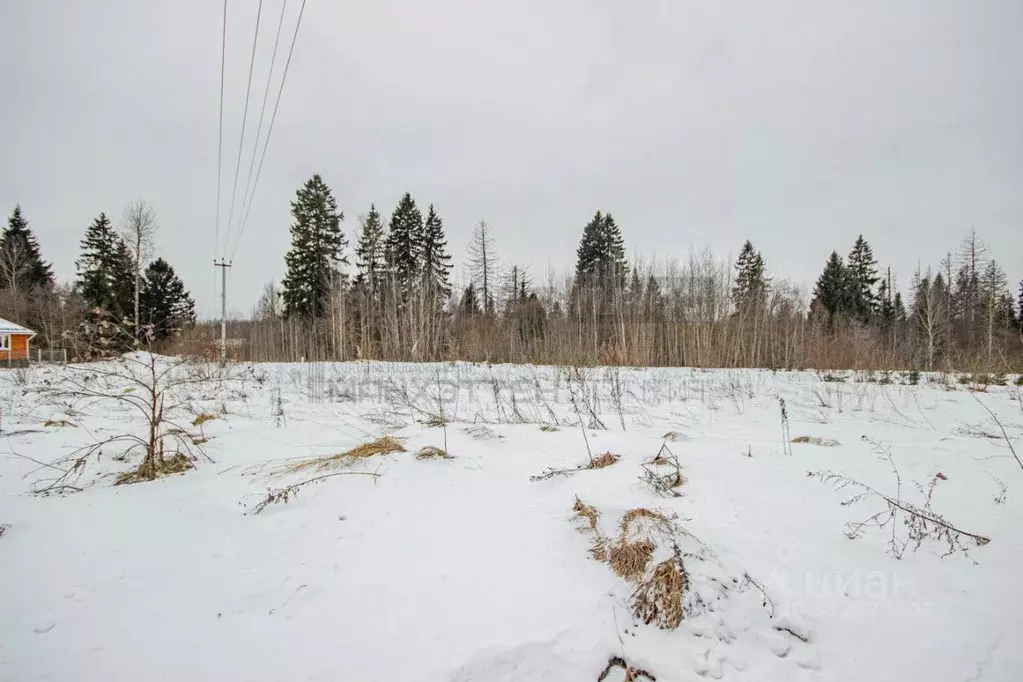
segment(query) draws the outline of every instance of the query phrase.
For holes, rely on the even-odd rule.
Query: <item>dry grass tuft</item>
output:
[[[545,425],[540,426],[540,431],[545,432],[556,432],[559,430],[556,426],[548,424],[543,424]]]
[[[588,469],[602,469],[613,465],[620,460],[620,456],[610,452],[606,452],[591,461],[586,467]]]
[[[801,444],[811,444],[826,447],[836,447],[840,445],[839,441],[832,439],[828,439],[811,436],[800,436],[793,439],[791,442]]]
[[[427,419],[420,421],[424,426],[432,428],[445,426],[447,423],[441,416],[437,415],[430,415]]]
[[[218,417],[216,414],[204,412],[196,416],[192,423],[193,425],[198,427],[209,421],[217,419]]]
[[[578,518],[585,519],[588,523],[588,529],[597,533],[597,520],[599,516],[599,511],[594,507],[583,503],[577,495],[573,509]]]
[[[60,419],[53,420],[48,418],[44,423],[44,427],[75,427],[76,425],[66,420]]]
[[[683,608],[684,596],[688,588],[688,578],[680,557],[676,555],[657,564],[649,577],[639,583],[632,596],[632,604],[635,617],[642,620],[646,624],[656,623],[662,629],[674,630],[681,624],[684,614]]]
[[[612,547],[608,555],[608,560],[615,573],[627,580],[634,581],[640,579],[646,571],[647,566],[653,555],[656,545],[648,539],[628,543],[624,538],[620,538],[618,542]]]
[[[597,520],[600,513],[595,507],[583,503],[577,496],[573,508],[579,525],[577,529],[581,532],[589,532],[593,534],[590,550],[591,556],[596,560],[603,562],[607,560],[606,540],[600,532],[597,525]]]
[[[606,682],[614,669],[620,669],[624,671],[624,675],[623,682],[639,682],[644,679],[650,682],[656,682],[656,677],[645,670],[630,666],[622,657],[614,656],[609,659],[607,666],[598,678],[597,682]]]
[[[163,476],[182,473],[194,468],[192,461],[185,455],[181,453],[176,453],[169,457],[153,458],[151,466],[141,467],[132,471],[124,473],[117,477],[114,485],[124,485],[153,480]]]
[[[665,441],[675,442],[676,441],[685,438],[684,435],[676,431],[668,431],[663,435],[662,439]]]
[[[363,459],[375,456],[407,451],[400,440],[390,436],[384,436],[375,440],[362,444],[342,453],[330,456],[307,459],[284,467],[282,473],[296,473],[309,470],[322,471],[334,468],[340,468],[358,459]]]
[[[425,446],[419,450],[416,456],[416,460],[443,459],[453,459],[453,457],[444,450],[434,446]]]
[[[627,537],[634,522],[639,519],[649,519],[658,525],[665,524],[669,524],[672,522],[662,513],[644,508],[636,508],[627,511],[623,516],[620,525],[622,537]]]

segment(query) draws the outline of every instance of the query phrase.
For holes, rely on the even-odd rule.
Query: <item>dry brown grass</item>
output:
[[[218,418],[216,414],[204,412],[196,416],[192,423],[193,425],[198,427],[202,426],[206,422],[214,420]]]
[[[453,457],[444,450],[434,446],[426,446],[421,448],[416,455],[416,460],[445,459],[453,459]]]
[[[60,419],[53,420],[48,418],[44,423],[44,427],[75,427],[76,425],[66,420]]]
[[[588,469],[602,469],[613,465],[620,460],[620,456],[610,452],[606,452],[591,461],[586,467]]]
[[[540,431],[545,432],[555,432],[559,431],[558,427],[553,425],[545,424],[540,427]]]
[[[840,445],[839,441],[833,439],[829,439],[812,436],[798,436],[800,437],[793,438],[791,442],[799,444],[810,444],[825,447],[836,447]]]
[[[124,473],[118,476],[114,484],[116,486],[136,483],[153,480],[163,476],[182,473],[194,468],[192,461],[185,455],[181,453],[176,453],[169,457],[153,458],[151,466],[141,467],[129,472]]]
[[[639,583],[632,596],[632,604],[635,617],[647,624],[656,623],[659,628],[673,630],[680,625],[684,616],[683,604],[684,595],[688,588],[688,579],[680,556],[675,556],[657,564],[649,577]]]
[[[584,519],[588,524],[588,529],[595,532],[597,531],[597,520],[599,516],[599,512],[595,507],[584,504],[577,495],[573,510],[578,518]]]
[[[611,567],[620,577],[630,581],[638,580],[643,576],[657,546],[649,539],[631,542],[621,539],[613,546],[608,554],[608,560]]]
[[[624,675],[623,682],[639,682],[644,679],[650,682],[656,682],[656,678],[650,673],[643,669],[630,666],[622,657],[614,656],[609,659],[607,666],[598,678],[597,682],[604,682],[609,679],[612,671],[617,668],[624,671]]]
[[[334,455],[307,459],[285,466],[280,473],[296,473],[310,470],[321,471],[343,467],[356,460],[364,459],[375,456],[407,451],[400,440],[390,436],[383,436],[373,441],[361,444],[347,451]]]

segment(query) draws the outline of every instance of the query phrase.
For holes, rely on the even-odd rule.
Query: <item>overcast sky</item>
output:
[[[406,189],[424,207],[432,201],[443,218],[456,264],[462,262],[473,224],[484,217],[493,227],[503,261],[531,264],[533,274],[571,269],[582,227],[597,208],[614,213],[631,254],[662,259],[708,246],[721,256],[735,255],[747,237],[762,251],[771,274],[811,285],[832,249],[846,254],[858,232],[865,234],[881,264],[893,266],[904,288],[918,261],[935,265],[974,226],[1016,283],[1023,272],[1023,1],[920,0],[723,2],[572,0],[308,0],[280,109],[248,225],[239,243],[229,281],[229,308],[247,315],[265,280],[282,278],[293,192],[311,175],[319,172],[335,192],[350,236],[372,201],[387,216]],[[58,277],[71,279],[82,232],[101,210],[118,217],[127,201],[145,198],[159,213],[158,251],[180,272],[204,316],[219,310],[214,290],[216,192],[221,13],[220,0],[3,0],[0,9],[0,207],[5,214],[19,201]],[[221,240],[226,232],[257,0],[229,0]],[[265,0],[237,202],[239,206],[282,0]],[[286,51],[301,0],[288,0],[281,51]]]

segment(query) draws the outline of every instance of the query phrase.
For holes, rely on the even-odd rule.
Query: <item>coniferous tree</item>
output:
[[[16,205],[8,220],[8,225],[0,237],[0,287],[22,293],[28,293],[37,289],[52,288],[54,281],[51,265],[42,260],[38,243],[31,229],[22,214],[20,205]]]
[[[124,246],[120,237],[105,213],[101,213],[87,229],[84,237],[81,242],[81,256],[76,262],[77,277],[74,288],[91,309],[100,308],[119,317],[128,312],[126,308],[122,311],[121,306],[124,302],[118,295],[117,291],[121,283],[120,278],[126,274],[125,265],[130,268],[130,264],[118,263],[118,257],[124,253]]]
[[[423,222],[422,215],[410,193],[406,192],[392,214],[388,234],[385,241],[385,259],[402,297],[408,297],[417,278],[420,256],[419,249],[421,244],[420,237],[423,230]]]
[[[848,275],[840,255],[833,251],[814,287],[814,298],[810,307],[824,311],[830,320],[848,313],[850,309]]]
[[[446,242],[442,221],[431,203],[429,207],[427,217],[420,237],[418,250],[420,255],[419,269],[424,285],[429,291],[438,293],[445,298],[450,292],[450,286],[448,278],[451,267],[451,258],[446,251]]]
[[[469,317],[474,317],[480,314],[481,310],[479,300],[476,292],[474,283],[470,281],[468,285],[464,289],[462,297],[459,303],[459,312],[462,316]]]
[[[141,296],[141,313],[143,324],[151,325],[154,340],[163,340],[169,338],[178,332],[195,324],[195,308],[193,299],[172,267],[162,258],[158,258],[146,267]]]
[[[1019,291],[1017,302],[1017,311],[1018,315],[1017,324],[1022,333],[1023,331],[1023,280],[1020,280]]]
[[[612,277],[618,285],[624,282],[628,271],[622,235],[611,214],[603,214],[598,210],[589,223],[585,226],[577,252],[576,279],[583,281],[596,282],[601,286],[612,282]]]
[[[848,295],[851,314],[862,323],[867,324],[873,320],[877,312],[878,298],[874,288],[878,281],[877,264],[871,248],[861,234],[857,239],[847,259],[846,268],[849,290]]]
[[[767,296],[767,281],[765,271],[765,266],[762,256],[748,239],[743,246],[735,266],[736,271],[732,296],[734,306],[741,314],[745,314],[763,309],[766,304]]]
[[[373,295],[382,290],[386,273],[385,250],[385,229],[379,213],[375,208],[375,204],[371,204],[370,212],[362,219],[355,252],[357,273],[354,284],[364,287]]]
[[[320,317],[327,311],[331,295],[345,280],[339,266],[347,262],[342,251],[347,244],[340,226],[343,217],[329,188],[317,173],[298,190],[292,205],[291,247],[285,257],[287,271],[281,286],[285,316]]]
[[[494,289],[499,268],[499,260],[491,228],[485,221],[481,220],[475,227],[472,241],[469,246],[468,264],[470,273],[477,285],[482,303],[482,310],[489,315],[495,312],[495,300]]]
[[[1013,319],[1011,304],[1011,295],[1008,291],[1008,279],[1004,271],[993,258],[988,263],[979,282],[979,304],[987,346],[987,353],[989,360],[993,354],[995,338],[1004,330],[1012,327]],[[1008,310],[1006,305],[1008,301]]]

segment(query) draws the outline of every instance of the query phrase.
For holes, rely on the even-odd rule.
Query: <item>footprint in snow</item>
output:
[[[33,628],[33,631],[38,634],[44,634],[49,632],[53,630],[58,623],[55,621],[48,621]]]

